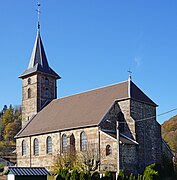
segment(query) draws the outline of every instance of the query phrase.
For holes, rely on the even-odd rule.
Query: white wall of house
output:
[[[8,174],[7,176],[7,180],[15,180],[15,175],[11,174]]]

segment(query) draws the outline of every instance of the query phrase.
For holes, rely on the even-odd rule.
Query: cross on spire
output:
[[[40,7],[40,0],[38,0],[38,7],[37,11],[38,15],[38,31],[40,28],[40,12],[41,14]]]
[[[127,72],[129,73],[129,79],[130,81],[132,77],[131,76],[132,72],[130,68],[129,69]]]

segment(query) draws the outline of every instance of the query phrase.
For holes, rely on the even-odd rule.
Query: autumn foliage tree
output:
[[[9,108],[5,105],[2,111],[0,111],[0,135],[1,139],[0,144],[0,154],[1,156],[6,155],[12,152],[15,146],[15,140],[14,136],[18,133],[21,128],[21,107],[18,106],[12,107],[12,105],[9,106]]]
[[[177,115],[171,118],[167,121],[162,124],[162,134],[163,138],[167,143],[170,147],[172,151],[177,153]]]

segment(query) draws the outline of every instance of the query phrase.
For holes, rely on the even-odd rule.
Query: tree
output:
[[[10,107],[4,111],[4,113],[2,117],[2,134],[1,132],[3,140],[8,141],[13,141],[15,142],[14,136],[18,133],[21,128],[21,108],[16,108],[14,109],[10,104]]]
[[[4,113],[2,117],[2,126],[4,127],[9,123],[13,121],[13,108],[10,106]]]
[[[173,150],[173,152],[177,152],[177,115],[171,118],[167,121],[162,124],[162,136],[163,138],[167,143],[170,147],[171,150]]]
[[[21,108],[20,106],[16,106],[15,108],[10,105],[8,109],[6,105],[5,105],[2,111],[0,119],[0,139],[1,137],[0,146],[0,154],[1,156],[5,156],[12,155],[12,151],[14,151],[15,147],[15,141],[14,136],[18,133],[21,128]]]
[[[18,133],[21,128],[21,121],[18,119],[14,120],[13,122],[9,123],[5,126],[4,133],[4,140],[7,141],[13,141],[15,142],[14,136]]]
[[[97,146],[98,148],[97,144],[93,144],[95,143],[91,144],[88,147],[87,151],[82,152],[80,155],[80,156],[82,163],[84,163],[85,166],[87,171],[90,173],[91,172],[93,172],[97,170],[100,163],[98,150]]]
[[[159,180],[159,176],[158,172],[154,170],[154,169],[156,165],[154,164],[156,163],[152,164],[146,167],[143,175],[143,180]]]

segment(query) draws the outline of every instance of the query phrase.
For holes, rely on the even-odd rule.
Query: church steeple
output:
[[[37,32],[37,34],[35,42],[31,56],[30,61],[28,67],[28,68],[18,77],[23,78],[29,75],[30,74],[39,72],[47,74],[52,76],[56,78],[56,79],[60,79],[60,76],[50,68],[48,63],[47,58],[45,53],[44,48],[41,37],[40,32],[40,4],[39,0],[38,1],[38,10],[37,8],[38,15]]]
[[[50,68],[48,63],[46,55],[44,49],[39,29],[38,29],[36,38],[35,42],[31,56],[30,61],[28,67],[28,68],[18,77],[23,78],[33,73],[38,73],[36,72],[43,73],[44,73],[54,77],[57,79],[60,79],[60,76]]]
[[[40,12],[40,4],[38,1],[38,21],[37,34],[33,49],[29,63],[29,64],[26,70],[18,77],[22,79],[22,126],[24,126],[28,120],[29,120],[44,107],[51,101],[56,98],[57,98],[57,85],[56,80],[61,78],[49,65],[45,52],[40,33],[40,16],[39,18]]]

